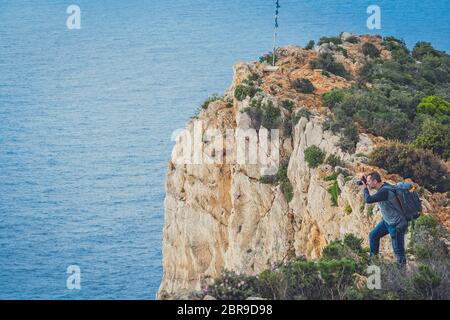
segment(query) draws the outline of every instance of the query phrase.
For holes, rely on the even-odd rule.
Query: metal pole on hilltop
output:
[[[279,0],[276,0],[276,5],[275,18],[275,22],[273,38],[273,58],[272,65],[275,66],[275,59],[276,45],[277,33],[279,25],[278,24],[278,17],[280,5],[279,4]]]

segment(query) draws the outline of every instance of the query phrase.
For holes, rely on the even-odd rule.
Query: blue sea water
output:
[[[0,0],[0,299],[153,299],[162,277],[162,245],[164,177],[172,146],[171,133],[184,125],[208,94],[222,92],[229,86],[232,76],[232,64],[241,60],[253,60],[269,50],[272,44],[274,1],[201,0],[103,1],[82,0],[60,1]],[[439,49],[448,51],[450,47],[450,4],[448,0],[307,1],[281,0],[279,45],[294,44],[305,45],[308,40],[345,31],[396,36],[405,39],[410,48],[418,40],[430,41]],[[367,6],[378,4],[382,11],[382,30],[367,30]],[[81,9],[81,30],[67,30],[66,7],[76,3]],[[81,290],[68,290],[66,286],[68,265],[78,265],[81,270]]]

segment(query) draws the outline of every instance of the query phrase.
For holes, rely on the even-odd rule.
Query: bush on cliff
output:
[[[339,89],[334,89],[329,92],[323,94],[322,96],[322,100],[323,104],[331,110],[345,98],[345,94],[343,90]]]
[[[289,112],[293,112],[292,111],[295,106],[295,105],[294,101],[287,99],[286,99],[282,101],[282,107],[289,111]]]
[[[260,182],[266,184],[274,184],[279,183],[281,191],[283,194],[287,202],[291,201],[293,197],[293,187],[288,177],[287,172],[289,162],[288,158],[282,160],[280,164],[276,175],[268,176],[263,176],[260,178]]]
[[[315,41],[314,40],[310,40],[307,44],[304,49],[307,50],[311,50],[313,49],[315,45]]]
[[[273,264],[272,267],[254,276],[238,275],[227,271],[209,287],[205,288],[204,293],[214,296],[219,299],[244,299],[250,296],[256,296],[271,299],[302,299],[313,299],[317,300],[340,299],[450,299],[450,270],[449,255],[441,239],[449,237],[448,231],[432,218],[428,216],[423,216],[417,220],[415,229],[416,237],[416,245],[425,245],[431,254],[422,259],[415,251],[418,267],[412,267],[406,272],[401,272],[395,262],[385,260],[381,257],[374,259],[369,257],[368,250],[362,246],[363,240],[351,234],[346,234],[342,240],[331,241],[323,250],[321,258],[317,260],[307,260],[302,257],[296,257],[283,262]],[[368,265],[375,265],[381,269],[381,289],[369,290],[365,284],[368,274]]]
[[[252,98],[256,95],[256,93],[262,90],[259,88],[260,80],[257,75],[252,75],[254,76],[250,76],[235,88],[234,95],[234,97],[239,101],[243,101],[248,95],[251,99]]]
[[[344,78],[348,79],[350,78],[350,74],[348,72],[342,64],[335,61],[334,57],[329,53],[322,53],[316,58],[310,61],[310,67],[313,69],[321,69],[323,70]]]
[[[380,52],[378,48],[373,44],[369,42],[363,44],[362,49],[363,54],[372,58],[376,58],[380,56]]]
[[[392,142],[378,147],[370,154],[370,164],[386,169],[388,172],[398,174],[405,178],[410,178],[432,191],[438,191],[442,192],[450,190],[449,185],[449,178],[447,169],[440,159],[430,151],[417,148],[411,145],[407,145],[396,142]]]
[[[431,150],[434,154],[438,155],[445,160],[450,160],[450,128],[449,124],[445,124],[427,117],[422,123],[421,126],[421,130],[419,134],[413,142],[413,145],[419,148],[427,149]]]
[[[312,146],[307,147],[304,152],[304,158],[310,168],[315,168],[322,164],[323,164],[324,161],[326,156],[326,153],[316,145],[312,145]]]
[[[286,117],[283,122],[283,136],[288,137],[292,135],[293,130],[297,124],[299,120],[303,117],[307,119],[309,121],[310,118],[312,114],[307,108],[301,108],[291,116],[290,117]]]
[[[428,96],[423,98],[417,106],[417,112],[420,114],[428,115],[442,122],[448,123],[450,115],[450,102],[446,101],[446,100],[436,96]]]
[[[310,94],[314,92],[315,91],[315,87],[314,86],[311,82],[310,80],[303,78],[299,79],[297,79],[292,82],[292,87],[297,91],[301,93],[308,94]]]
[[[214,280],[213,284],[204,288],[204,293],[212,296],[220,300],[243,300],[250,296],[255,295],[255,290],[257,281],[256,277],[249,276],[242,274],[238,274],[231,271],[225,270],[219,277]]]
[[[269,52],[271,53],[267,53],[259,58],[260,63],[267,63],[271,65],[273,64],[274,60],[273,52]],[[278,58],[275,54],[275,64],[278,60]]]
[[[356,36],[350,36],[346,41],[350,43],[355,44],[360,42],[360,39]]]
[[[274,106],[272,101],[269,100],[265,102],[260,98],[255,98],[250,101],[250,106],[241,111],[248,114],[250,118],[252,123],[252,127],[258,130],[262,126],[269,130],[272,129],[278,128],[281,122],[281,114],[279,109]]]
[[[450,56],[424,44],[418,44],[415,55],[421,59],[421,63],[416,63],[403,41],[392,37],[386,37],[382,44],[392,53],[392,59],[386,60],[375,58],[370,60],[364,65],[357,78],[356,84],[346,89],[336,89],[323,95],[322,99],[324,106],[328,107],[333,113],[325,125],[326,128],[342,135],[341,145],[344,151],[352,152],[359,138],[355,133],[356,129],[355,124],[372,134],[407,143],[415,141],[415,145],[431,150],[446,160],[450,152],[447,139],[449,123],[448,102],[442,97],[447,97],[450,86]]]
[[[280,187],[282,192],[285,197],[285,198],[288,203],[292,200],[293,196],[293,187],[288,177],[287,172],[289,161],[290,160],[286,159],[282,161],[281,161],[277,174],[277,179],[280,183]]]
[[[439,51],[432,47],[431,43],[429,42],[425,42],[421,41],[416,43],[415,47],[413,48],[412,55],[415,59],[420,60],[427,56],[441,57],[445,54],[444,53]]]
[[[342,44],[342,40],[338,37],[329,37],[323,36],[325,37],[321,37],[318,43],[318,45],[321,45],[327,43],[332,43],[336,45],[338,45]]]

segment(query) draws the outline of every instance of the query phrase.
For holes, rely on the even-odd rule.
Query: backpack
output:
[[[422,211],[422,206],[421,201],[417,192],[415,188],[411,183],[405,182],[400,182],[393,186],[393,191],[401,208],[402,212],[405,217],[407,221],[415,220],[419,217]]]

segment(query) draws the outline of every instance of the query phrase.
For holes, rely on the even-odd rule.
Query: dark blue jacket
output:
[[[403,214],[399,203],[394,192],[394,186],[389,184],[385,182],[378,191],[374,195],[370,195],[369,191],[366,187],[364,190],[364,199],[365,203],[369,204],[374,203],[378,203],[383,217],[384,221],[390,225],[395,226],[401,223],[404,224],[406,221]]]

